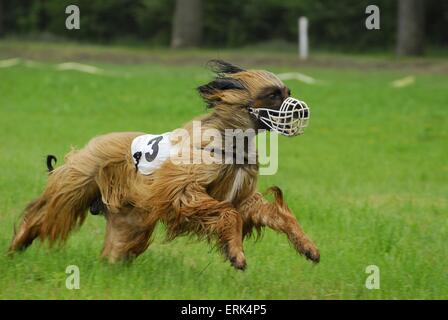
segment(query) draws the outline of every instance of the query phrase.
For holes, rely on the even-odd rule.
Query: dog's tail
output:
[[[52,155],[47,155],[46,162],[47,168],[49,173],[51,173],[54,169],[53,164],[53,160],[55,165],[57,163],[57,159],[56,156]]]

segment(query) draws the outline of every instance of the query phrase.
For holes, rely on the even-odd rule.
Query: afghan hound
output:
[[[102,212],[106,220],[106,232],[102,255],[111,262],[131,259],[139,255],[148,248],[154,228],[159,221],[165,225],[168,241],[180,235],[196,235],[215,244],[235,268],[245,270],[246,262],[243,247],[243,239],[254,231],[259,231],[265,226],[285,234],[295,250],[314,262],[319,262],[320,254],[315,245],[304,232],[283,198],[282,191],[277,187],[270,187],[267,192],[273,194],[274,201],[269,201],[257,190],[258,162],[248,163],[248,146],[243,149],[243,163],[216,162],[212,163],[177,163],[158,156],[163,148],[173,143],[171,134],[149,135],[142,132],[120,132],[94,137],[83,149],[70,151],[65,157],[65,163],[50,172],[45,190],[25,208],[20,226],[14,233],[9,252],[24,250],[37,238],[50,243],[64,242],[72,231],[83,224],[89,209],[95,214]],[[212,60],[210,66],[217,76],[210,82],[197,88],[211,112],[194,120],[201,123],[200,134],[210,129],[225,136],[228,129],[239,130],[272,130],[288,136],[300,135],[309,116],[309,110],[304,103],[291,97],[289,90],[278,77],[269,72],[260,70],[246,70],[221,60]],[[182,146],[190,151],[203,150],[208,143],[202,140],[183,139]],[[194,122],[190,121],[181,129],[194,136]],[[214,153],[230,153],[216,147]],[[52,159],[50,155],[47,165],[52,169]],[[234,149],[227,158],[237,156]]]

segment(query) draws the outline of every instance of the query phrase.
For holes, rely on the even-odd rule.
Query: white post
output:
[[[298,23],[299,51],[299,55],[300,59],[305,60],[308,58],[308,46],[309,48],[308,41],[308,19],[305,17],[301,17],[298,19]]]

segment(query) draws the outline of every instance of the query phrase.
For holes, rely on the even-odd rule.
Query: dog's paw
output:
[[[303,252],[304,256],[309,260],[310,260],[315,263],[319,263],[320,259],[320,255],[319,251],[314,245],[310,244],[305,246]]]
[[[246,265],[246,260],[244,254],[242,252],[237,255],[229,258],[231,265],[236,269],[244,271],[246,269],[247,263]]]

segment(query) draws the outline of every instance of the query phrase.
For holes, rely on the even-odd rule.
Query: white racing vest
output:
[[[152,173],[161,166],[164,162],[170,158],[170,153],[172,146],[170,139],[171,132],[156,135],[149,134],[138,136],[132,141],[131,148],[131,153],[134,163],[141,174],[148,175]]]

